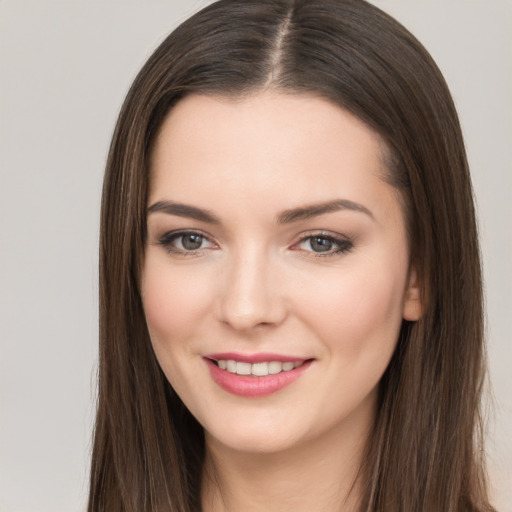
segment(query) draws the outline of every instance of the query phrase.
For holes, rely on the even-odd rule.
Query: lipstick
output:
[[[250,355],[231,353],[205,355],[204,359],[208,366],[211,376],[216,383],[227,392],[240,396],[249,397],[260,397],[272,394],[291,384],[301,377],[314,360],[282,355],[263,353]]]

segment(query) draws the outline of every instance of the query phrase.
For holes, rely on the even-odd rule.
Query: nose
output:
[[[255,249],[238,256],[234,256],[227,267],[222,279],[222,284],[219,291],[217,309],[217,319],[228,325],[236,331],[250,331],[256,327],[267,326],[276,326],[282,323],[287,315],[287,305],[284,296],[284,283],[275,259],[264,254],[264,251]]]

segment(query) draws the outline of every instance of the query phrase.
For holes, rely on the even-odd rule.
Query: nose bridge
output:
[[[220,296],[220,315],[222,320],[238,330],[247,330],[260,325],[277,325],[284,319],[286,312],[282,291],[279,287],[279,273],[275,259],[271,253],[263,247],[259,247],[255,244],[247,244],[230,255]]]

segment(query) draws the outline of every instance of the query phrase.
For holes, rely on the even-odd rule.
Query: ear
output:
[[[423,313],[422,290],[418,271],[414,265],[411,265],[408,278],[408,285],[405,292],[403,310],[403,319],[410,321],[416,321],[420,319]]]

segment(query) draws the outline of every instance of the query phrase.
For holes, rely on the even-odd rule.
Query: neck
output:
[[[311,440],[283,451],[269,453],[243,452],[231,449],[206,435],[207,454],[202,483],[202,512],[233,512],[241,510],[245,512],[275,512],[285,510],[297,512],[357,512],[360,495],[361,481],[358,477],[368,432],[357,431],[348,433],[335,428],[320,439]]]

